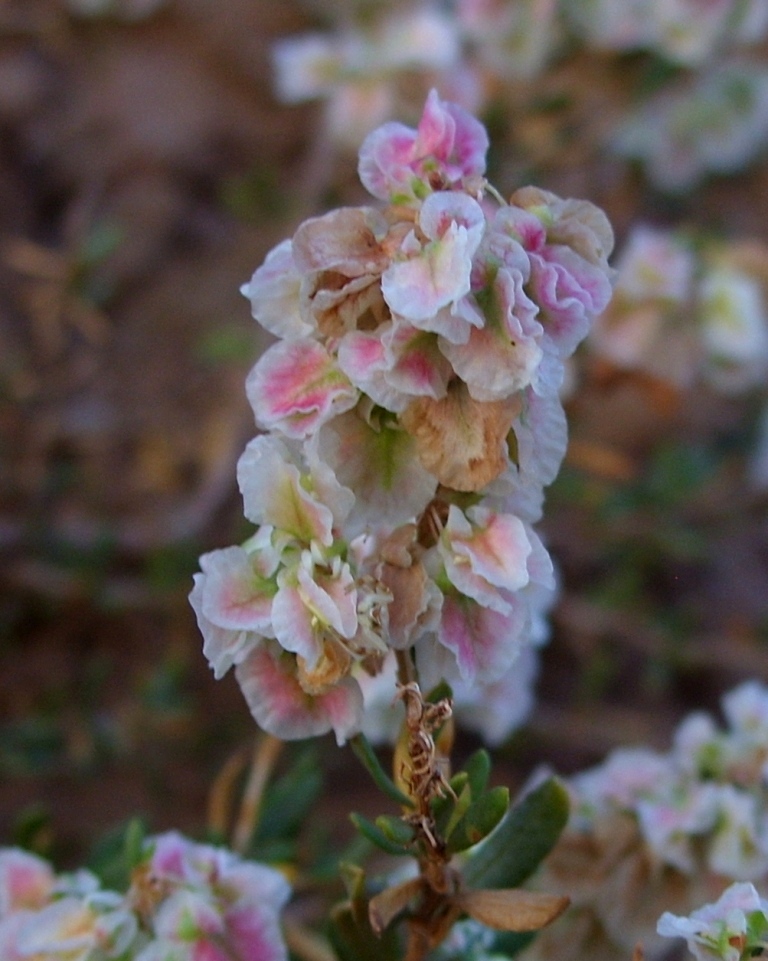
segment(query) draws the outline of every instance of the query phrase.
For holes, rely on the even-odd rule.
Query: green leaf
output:
[[[309,812],[315,805],[323,787],[323,777],[316,749],[312,746],[300,752],[284,775],[268,785],[254,836],[249,846],[249,852],[263,860],[263,846],[295,840],[306,823]]]
[[[509,788],[499,786],[494,788],[483,794],[469,806],[465,814],[461,818],[448,838],[448,849],[455,854],[477,844],[485,838],[495,829],[506,813],[509,807]]]
[[[360,733],[351,738],[349,742],[355,754],[372,777],[377,787],[391,799],[403,806],[414,807],[414,801],[401,791],[383,769],[373,749],[364,734]]]
[[[466,885],[471,888],[503,888],[519,886],[532,874],[557,841],[568,819],[569,803],[567,790],[559,780],[550,778],[525,796],[520,802],[510,809],[490,836],[467,860],[462,872]]]
[[[375,823],[391,841],[401,845],[408,845],[414,840],[414,830],[412,826],[398,817],[390,815],[381,815],[376,818]]]
[[[480,748],[470,756],[463,768],[468,777],[473,797],[478,799],[486,789],[491,771],[491,760],[490,755],[487,750]]]
[[[391,927],[384,931],[380,938],[375,935],[367,919],[367,903],[362,918],[360,911],[353,907],[352,903],[347,901],[336,905],[331,911],[328,935],[333,947],[341,961],[398,961],[402,956],[402,948],[396,927]]]
[[[352,813],[348,816],[357,829],[372,843],[389,854],[397,856],[411,855],[412,851],[407,845],[393,841],[378,825],[370,821],[362,815],[356,813]]]
[[[457,826],[463,819],[472,804],[472,793],[467,780],[462,790],[458,795],[445,828],[444,833],[445,837],[450,838]]]

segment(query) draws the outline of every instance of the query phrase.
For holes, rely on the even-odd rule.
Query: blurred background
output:
[[[308,216],[366,199],[356,179],[356,152],[365,133],[389,118],[415,125],[430,87],[481,116],[491,132],[489,179],[505,195],[528,183],[602,205],[617,231],[617,298],[570,370],[567,399],[572,441],[562,473],[549,492],[542,529],[559,569],[561,587],[528,718],[497,750],[509,783],[518,785],[539,762],[569,773],[596,761],[617,744],[667,746],[674,724],[693,707],[716,708],[721,693],[747,677],[768,677],[768,135],[768,6],[761,0],[468,0],[390,3],[356,0],[0,0],[0,730],[0,844],[22,843],[68,862],[130,816],[141,813],[153,831],[175,826],[199,835],[209,818],[210,790],[226,761],[251,744],[255,729],[233,679],[213,682],[186,598],[200,553],[247,537],[235,480],[235,461],[255,430],[242,383],[267,341],[238,291],[269,250]],[[354,762],[328,743],[325,773]]]

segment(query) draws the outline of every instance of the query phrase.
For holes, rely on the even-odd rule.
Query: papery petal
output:
[[[485,607],[466,597],[459,595],[449,594],[444,597],[438,641],[455,656],[460,677],[468,683],[496,681],[510,668],[521,647],[526,619],[526,609],[524,603],[517,601],[504,613]]]
[[[55,877],[51,865],[43,859],[20,848],[0,848],[0,919],[15,911],[42,907],[50,896]]]
[[[419,398],[412,402],[401,417],[401,423],[415,438],[420,461],[444,486],[463,491],[478,491],[502,473],[508,462],[506,446],[506,438],[513,420],[519,409],[519,402],[514,398],[501,401],[485,403],[474,401],[467,392],[466,386],[459,381],[451,384],[446,398],[435,401],[430,398]]]
[[[380,332],[373,333],[357,331],[353,331],[343,336],[338,349],[338,364],[357,389],[363,392],[378,405],[396,413],[403,411],[410,400],[409,396],[393,386],[384,374],[393,364],[382,342]]]
[[[387,234],[388,225],[381,212],[371,207],[346,207],[334,210],[321,216],[304,221],[293,237],[293,256],[300,271],[306,273],[317,271],[335,271],[349,278],[381,274],[389,261],[389,256],[380,243]]]
[[[439,239],[425,244],[417,255],[401,260],[394,260],[382,275],[382,290],[385,300],[393,312],[417,325],[420,320],[433,317],[441,308],[454,304],[469,292],[473,245],[465,227],[452,223]]]
[[[271,436],[258,436],[249,443],[238,461],[237,470],[238,483],[243,497],[246,516],[256,524],[268,524],[280,531],[287,533],[306,545],[315,540],[328,547],[333,543],[334,516],[330,507],[316,498],[302,481],[302,475],[295,463],[291,451],[278,438]]]
[[[229,629],[220,627],[211,622],[202,612],[205,578],[205,574],[194,574],[194,585],[188,599],[195,613],[199,630],[203,637],[203,652],[214,672],[214,677],[219,680],[234,665],[244,658],[259,641],[261,636],[250,631]]]
[[[356,497],[355,506],[347,520],[348,528],[354,532],[366,528],[372,529],[380,526],[397,527],[419,515],[433,497],[437,486],[437,479],[421,465],[416,455],[414,438],[396,424],[373,427],[354,411],[343,415],[321,429],[318,438],[320,450],[341,483],[355,491]]]
[[[463,177],[481,176],[485,171],[485,159],[489,143],[484,125],[460,106],[440,99],[434,88],[428,95],[422,117],[419,123],[414,151],[418,157],[434,157],[444,166],[449,182],[455,182]]]
[[[340,745],[359,729],[363,705],[362,693],[357,682],[350,677],[346,677],[326,693],[318,696],[310,696],[301,687],[296,677],[295,658],[274,644],[266,644],[253,651],[250,657],[236,668],[236,675],[254,719],[266,731],[281,739],[290,740],[317,736],[333,730]]]
[[[509,611],[511,606],[508,594],[525,586],[530,580],[526,563],[533,549],[523,523],[516,516],[498,514],[480,506],[469,509],[467,517],[456,505],[451,505],[446,523],[438,545],[449,579],[462,593],[472,597],[480,603],[503,612]]]
[[[357,400],[357,392],[324,347],[310,338],[275,343],[263,354],[246,379],[246,393],[254,411],[257,423],[266,430],[276,429],[293,438],[305,438],[314,432],[323,422],[353,406]]]
[[[300,308],[301,275],[294,260],[291,240],[285,240],[269,252],[264,262],[254,273],[250,282],[241,286],[241,293],[250,300],[253,316],[264,328],[280,338],[301,338],[311,336],[315,327],[303,317]]]
[[[427,238],[435,241],[444,237],[455,225],[466,229],[467,239],[467,255],[471,258],[479,248],[486,226],[486,219],[483,209],[478,201],[464,193],[449,191],[444,191],[429,195],[419,209],[418,222],[422,231]]]
[[[364,140],[359,153],[358,175],[363,185],[371,195],[385,201],[402,198],[406,201],[412,197],[411,183],[415,178],[409,165],[416,136],[416,131],[398,122],[388,122],[371,132]]]
[[[445,396],[448,384],[453,374],[450,364],[438,347],[437,339],[432,335],[403,321],[398,321],[380,331],[388,365],[384,371],[385,381],[407,396],[428,396],[437,399]]]
[[[227,940],[234,950],[237,961],[287,961],[288,954],[276,913],[258,903],[252,902],[241,904],[226,913]]]
[[[257,572],[248,553],[241,547],[235,546],[211,552],[203,556],[200,561],[204,574],[201,609],[205,618],[218,627],[238,631],[251,631],[271,636],[271,609],[272,599],[277,589],[274,583]]]

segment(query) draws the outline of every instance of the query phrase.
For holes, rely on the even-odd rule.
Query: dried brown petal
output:
[[[456,380],[449,385],[447,396],[441,399],[419,398],[412,402],[401,416],[401,423],[416,441],[418,455],[423,466],[435,476],[441,484],[458,491],[478,491],[500,475],[507,465],[506,437],[520,408],[519,398],[515,395],[502,401],[480,402],[472,399],[462,381]]]

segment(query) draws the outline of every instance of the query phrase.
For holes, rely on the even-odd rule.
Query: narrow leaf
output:
[[[566,908],[571,901],[567,897],[515,889],[502,890],[473,890],[460,893],[454,899],[456,904],[472,918],[491,928],[504,931],[521,932],[536,931],[555,920]]]
[[[457,826],[462,820],[472,805],[472,797],[471,790],[468,783],[466,783],[458,796],[445,829],[445,837],[450,838]]]
[[[408,855],[412,852],[409,847],[391,840],[384,832],[381,828],[361,815],[356,813],[351,813],[349,816],[351,821],[360,832],[370,841],[375,845],[387,853],[398,856]]]
[[[472,792],[473,797],[477,798],[486,790],[491,771],[491,759],[489,753],[484,748],[480,748],[470,756],[463,768],[468,777]]]
[[[555,844],[568,819],[569,803],[567,791],[561,782],[551,777],[528,794],[506,814],[495,830],[467,860],[462,872],[467,888],[496,888],[520,886],[536,869]]]
[[[390,815],[381,815],[376,818],[375,823],[391,841],[403,845],[409,845],[414,839],[414,830],[412,826],[398,817]]]
[[[351,738],[349,742],[355,754],[369,773],[379,789],[398,804],[410,807],[414,806],[413,800],[401,791],[390,777],[386,774],[369,742],[364,734],[360,733]]]
[[[483,794],[469,806],[463,816],[456,824],[454,832],[448,835],[448,846],[450,851],[454,853],[465,850],[483,840],[495,829],[506,813],[509,807],[509,788],[498,786]]]
[[[409,879],[401,884],[388,888],[371,898],[369,905],[369,919],[371,927],[375,934],[380,935],[390,924],[399,913],[405,909],[410,901],[422,892],[423,886],[422,879],[418,877]]]

